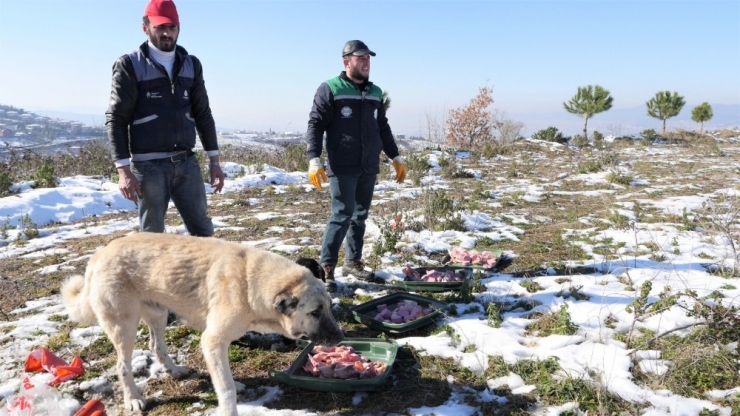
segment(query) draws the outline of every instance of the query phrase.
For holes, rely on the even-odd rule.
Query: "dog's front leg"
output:
[[[230,342],[225,341],[216,334],[210,332],[206,328],[201,337],[201,346],[206,364],[211,377],[218,400],[219,407],[217,413],[220,416],[237,416],[237,402],[236,389],[232,374],[230,370],[228,358],[228,349]]]

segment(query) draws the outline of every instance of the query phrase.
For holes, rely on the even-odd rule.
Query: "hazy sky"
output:
[[[574,95],[579,85],[598,84],[609,90],[614,98],[614,109],[642,106],[658,91],[678,91],[689,104],[740,104],[740,0],[656,1],[308,1],[176,0],[181,21],[179,44],[201,59],[217,127],[286,131],[305,131],[313,96],[319,84],[342,71],[341,48],[348,39],[362,39],[378,55],[372,58],[371,80],[389,92],[393,103],[388,116],[395,133],[422,133],[427,120],[468,102],[484,84],[494,86],[494,107],[514,118],[526,118],[527,113],[563,113],[562,104]],[[110,90],[111,67],[116,58],[132,51],[146,39],[140,27],[146,0],[0,0],[0,104],[13,105],[30,111],[55,110],[101,115],[96,122],[102,125]]]

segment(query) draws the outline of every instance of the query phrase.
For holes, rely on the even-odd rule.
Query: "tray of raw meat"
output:
[[[385,382],[391,371],[399,347],[395,341],[372,338],[347,338],[336,346],[330,347],[318,345],[311,343],[306,346],[286,371],[270,371],[269,375],[273,378],[284,383],[308,390],[345,393],[356,391],[369,391],[377,389]]]
[[[396,292],[350,308],[356,321],[362,323],[370,328],[390,333],[402,333],[425,326],[441,315],[447,305],[434,299],[403,292]]]
[[[453,268],[465,268],[478,269],[490,271],[495,270],[504,257],[502,250],[493,248],[467,249],[457,246],[449,249],[448,254],[445,259],[445,266]]]
[[[439,292],[459,290],[464,280],[472,278],[472,269],[468,268],[444,266],[440,267],[426,267],[412,268],[408,264],[404,270],[404,281],[393,281],[392,284],[401,288],[408,290],[423,292]]]

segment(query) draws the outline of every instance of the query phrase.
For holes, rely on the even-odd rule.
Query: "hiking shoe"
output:
[[[342,268],[342,275],[347,276],[350,274],[356,278],[361,280],[375,282],[375,277],[374,272],[366,271],[363,263],[361,260],[347,260]]]
[[[338,288],[334,278],[335,265],[331,264],[323,264],[321,266],[324,272],[324,285],[328,293],[335,293]]]

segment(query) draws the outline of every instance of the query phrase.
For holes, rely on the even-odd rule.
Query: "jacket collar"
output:
[[[173,79],[178,74],[182,63],[184,59],[188,54],[185,48],[179,45],[176,45],[175,56],[175,62],[173,68]],[[146,58],[148,60],[160,67],[162,66],[150,57],[150,49],[147,40],[141,44],[139,48],[143,54]],[[161,69],[164,71],[164,68]]]
[[[369,81],[366,81],[362,84],[358,84],[353,81],[346,75],[346,71],[341,71],[339,77],[344,80],[352,84],[361,91],[367,91],[374,84],[368,80]]]

